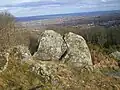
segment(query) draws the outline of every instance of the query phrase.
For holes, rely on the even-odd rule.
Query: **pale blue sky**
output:
[[[6,10],[10,12],[15,16],[27,16],[44,15],[55,14],[72,13],[85,12],[98,11],[115,10],[116,10],[120,9],[120,0],[2,0],[0,3],[0,11]]]

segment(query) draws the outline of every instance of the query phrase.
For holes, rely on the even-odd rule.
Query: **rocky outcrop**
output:
[[[65,57],[64,58],[65,62],[72,66],[77,67],[85,66],[88,65],[92,65],[92,61],[90,52],[85,40],[84,39],[82,36],[74,34],[74,33],[69,32],[69,33],[65,35],[64,39],[67,45],[68,49]]]
[[[57,85],[59,89],[59,86],[62,87],[69,87],[73,85],[74,85],[75,82],[78,83],[74,80],[76,80],[76,77],[75,77],[73,72],[71,71],[69,67],[64,64],[62,64],[52,61],[39,61],[41,60],[37,61],[31,61],[33,60],[26,62],[27,63],[30,65],[30,70],[31,68],[30,72],[31,71],[38,75],[42,76],[42,78],[44,78],[46,83],[50,81],[53,86],[55,85],[55,86]],[[60,89],[64,90],[62,88]]]
[[[19,45],[19,46],[12,47],[9,51],[11,57],[15,58],[17,60],[24,61],[31,60],[31,54],[29,50],[28,51],[28,47]]]
[[[111,54],[115,59],[120,60],[120,52],[118,51],[112,53]]]
[[[17,60],[21,61],[19,62],[24,62],[30,60],[32,60],[32,57],[30,52],[27,47],[19,45],[20,46],[17,46],[13,47],[8,50],[4,52],[0,53],[0,72],[2,72],[7,68],[8,64],[10,58]]]
[[[71,32],[62,36],[54,31],[50,30],[46,30],[46,31],[42,33],[39,39],[39,44],[38,51],[35,53],[34,58],[41,60],[46,60],[44,61],[53,60],[60,60],[66,63],[75,67],[79,67],[88,65],[92,65],[91,55],[88,47],[86,43],[86,42],[82,36],[75,34]]]
[[[62,36],[54,31],[52,30],[46,30],[46,31],[42,33],[39,39],[39,45],[38,50],[34,55],[34,57],[40,60],[46,60],[44,61],[53,60],[59,60],[61,57],[65,52],[67,48]]]
[[[9,53],[0,53],[0,72],[2,72],[7,68],[9,59],[8,60]]]
[[[70,32],[62,36],[58,33],[52,30],[45,30],[40,36],[39,41],[39,45],[36,53],[32,56],[31,55],[30,50],[29,52],[28,47],[22,46],[16,46],[8,50],[9,55],[8,56],[10,57],[16,60],[18,60],[24,62],[28,62],[30,60],[35,60],[42,61],[46,63],[48,61],[60,61],[64,63],[66,63],[71,66],[77,68],[75,67],[90,66],[94,64],[92,64],[91,55],[89,49],[86,43],[86,42],[82,36],[75,34]],[[45,69],[46,68],[53,68],[50,64],[49,66],[44,66],[45,64],[41,64],[40,66],[43,70],[47,70],[45,72],[47,71],[47,75],[49,72],[50,71]],[[5,64],[6,65],[8,58],[7,56],[7,60],[6,58],[3,60],[1,60],[2,64],[0,64],[1,65],[3,64],[3,66],[1,66],[0,65],[1,69],[3,69]],[[56,67],[54,64],[54,68],[55,68]],[[51,70],[50,72],[52,72]]]

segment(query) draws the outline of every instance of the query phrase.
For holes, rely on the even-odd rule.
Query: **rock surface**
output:
[[[92,64],[91,55],[89,49],[86,43],[86,42],[82,36],[75,34],[70,32],[66,34],[63,36],[62,36],[54,31],[52,30],[46,30],[46,31],[42,33],[39,39],[39,45],[38,50],[34,55],[33,57],[35,57],[37,61],[38,60],[42,60],[46,61],[55,60],[63,60],[63,62],[64,62],[75,67],[79,67],[89,65],[94,65]]]
[[[12,56],[17,60],[24,61],[31,60],[31,54],[29,50],[28,51],[28,47],[19,45],[17,46],[16,46],[10,49],[9,52],[11,56]]]
[[[86,43],[86,42],[82,36],[74,34],[75,33],[70,32],[69,33],[65,35],[64,39],[67,44],[68,49],[65,57],[64,58],[65,62],[72,66],[76,67],[80,67],[86,65],[84,66],[88,65],[92,65],[91,55],[88,47]]]
[[[120,60],[120,52],[118,51],[112,53],[111,54],[115,59]]]
[[[7,53],[0,53],[0,72],[4,71],[7,67],[8,65],[8,58],[9,54]]]
[[[61,86],[65,87],[69,87],[78,82],[75,81],[76,79],[73,73],[69,67],[64,64],[62,64],[52,61],[41,61],[39,60],[35,61],[32,60],[27,62],[30,66],[31,71],[37,74],[38,75],[43,76],[41,77],[45,78],[45,82],[47,83],[47,82],[51,81],[51,83],[54,87],[54,85],[58,85],[59,86],[60,84],[59,83],[61,82]],[[61,90],[63,90],[62,88]]]
[[[13,59],[22,61],[26,62],[30,60],[35,60],[42,61],[46,63],[48,60],[49,63],[47,64],[43,64],[39,65],[47,75],[52,72],[55,70],[58,70],[56,69],[57,65],[58,64],[54,65],[50,64],[50,62],[49,61],[62,61],[67,64],[73,66],[71,67],[75,67],[90,66],[94,64],[92,64],[91,55],[89,49],[84,38],[79,35],[75,34],[70,32],[64,35],[64,37],[52,30],[46,30],[46,31],[42,33],[39,39],[39,46],[37,51],[32,57],[30,51],[29,52],[28,47],[22,46],[21,45],[17,46],[14,47],[8,50],[9,54],[8,57],[0,56],[2,59],[0,61],[0,69],[3,70],[5,65],[5,68],[8,62],[9,57],[13,58]],[[54,70],[53,71],[49,71],[52,70]],[[45,65],[47,66],[44,66]]]
[[[34,57],[40,60],[47,60],[45,61],[52,60],[59,60],[66,50],[67,48],[62,36],[54,31],[52,30],[46,30],[46,31],[42,33],[39,39],[39,45],[38,50],[34,55]]]

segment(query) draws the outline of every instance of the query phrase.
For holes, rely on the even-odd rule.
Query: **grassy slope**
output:
[[[14,59],[16,58],[10,57],[9,65],[7,70],[6,70],[2,73],[0,73],[0,90],[36,90],[31,88],[37,88],[38,87],[42,89],[39,90],[119,90],[120,88],[120,78],[115,78],[108,76],[106,76],[103,74],[97,69],[96,69],[92,71],[89,70],[84,68],[79,70],[73,69],[71,69],[63,68],[63,71],[58,71],[60,72],[56,74],[60,77],[60,83],[59,81],[58,86],[51,83],[51,81],[46,82],[44,77],[41,76],[43,75],[38,75],[34,72],[31,72],[28,64],[24,64],[18,63],[20,62]],[[71,77],[69,78],[73,80],[69,80],[68,76],[69,77]],[[70,73],[68,72],[72,72],[72,74]],[[67,82],[68,84],[64,83]]]
[[[42,75],[38,75],[35,73],[30,71],[29,69],[29,65],[27,64],[21,64],[12,57],[10,59],[9,65],[7,70],[6,70],[2,73],[0,73],[0,90],[29,90],[33,88],[38,87],[43,88],[40,90],[119,90],[120,88],[120,80],[118,77],[117,79],[112,77],[103,75],[99,70],[107,72],[111,70],[115,70],[118,69],[117,64],[117,63],[114,59],[109,57],[108,55],[104,54],[102,48],[99,47],[95,45],[89,44],[90,50],[92,55],[93,63],[95,64],[94,67],[97,68],[93,71],[92,72],[87,70],[87,69],[78,70],[74,69],[66,69],[66,71],[59,72],[57,76],[63,77],[61,78],[62,82],[60,81],[58,85],[52,85],[51,82],[45,82],[45,78],[42,77]],[[19,36],[16,40],[19,40],[20,42],[16,44],[22,43],[24,44],[26,40],[27,40],[27,44],[24,45],[29,45],[29,41],[27,39],[29,39],[29,36],[25,36],[30,34],[28,34],[27,30],[26,33],[23,32],[25,35],[19,34],[20,38]],[[72,81],[68,79],[65,78],[67,78],[69,73],[67,72],[72,72],[74,76],[71,75]],[[69,85],[67,86],[66,84],[64,87],[64,85],[66,81]],[[17,36],[20,32],[16,32],[17,34]],[[22,35],[23,37],[21,40],[21,36]],[[36,35],[34,32],[34,36]],[[99,68],[100,70],[97,69]],[[32,33],[31,35],[33,35]]]

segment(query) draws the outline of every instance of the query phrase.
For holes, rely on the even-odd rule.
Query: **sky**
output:
[[[0,11],[4,11],[4,10],[9,12],[13,14],[14,16],[19,17],[30,16],[43,15],[60,14],[72,13],[87,12],[100,11],[115,10],[119,10],[120,8],[120,0],[1,0],[0,5]]]

